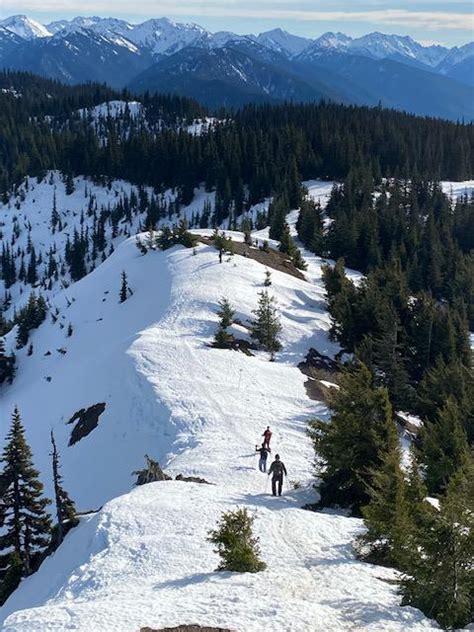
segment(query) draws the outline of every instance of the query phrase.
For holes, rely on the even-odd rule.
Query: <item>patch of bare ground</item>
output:
[[[254,246],[250,246],[243,242],[232,242],[234,253],[254,260],[269,268],[285,273],[302,280],[305,280],[303,273],[297,268],[293,264],[286,254],[270,248],[264,250]],[[213,244],[213,239],[201,236],[200,241],[206,244]]]

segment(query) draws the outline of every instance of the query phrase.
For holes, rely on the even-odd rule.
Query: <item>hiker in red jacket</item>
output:
[[[270,442],[272,435],[272,433],[269,426],[268,425],[262,436],[264,437],[263,445],[266,449],[270,450]]]

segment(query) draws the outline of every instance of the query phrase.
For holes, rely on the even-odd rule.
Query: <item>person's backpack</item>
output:
[[[284,466],[282,462],[280,461],[274,461],[273,466],[273,471],[274,475],[278,476],[282,476],[284,471]]]

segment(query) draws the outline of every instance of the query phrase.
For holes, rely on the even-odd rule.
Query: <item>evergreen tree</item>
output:
[[[60,473],[60,465],[59,456],[53,432],[51,430],[52,458],[53,484],[54,484],[55,499],[56,517],[57,522],[53,539],[56,547],[62,543],[65,533],[71,526],[75,526],[78,522],[74,503],[64,489],[62,477]]]
[[[266,351],[270,352],[272,361],[274,358],[274,354],[282,348],[281,342],[279,341],[278,336],[282,329],[276,306],[274,297],[270,296],[267,290],[263,290],[259,294],[258,308],[253,311],[256,317],[251,326],[251,336],[257,340],[263,347]]]
[[[14,355],[7,355],[5,348],[5,342],[4,338],[0,338],[0,384],[7,382],[12,383],[15,372],[15,359]]]
[[[450,480],[445,496],[441,498],[439,512],[435,513],[430,526],[418,532],[416,544],[411,551],[411,561],[409,571],[402,579],[401,585],[402,605],[411,605],[423,611],[426,616],[433,618],[445,629],[453,629],[464,628],[474,620],[474,575],[473,571],[474,553],[474,464],[472,455],[468,455],[463,465]]]
[[[407,495],[406,482],[400,464],[401,455],[399,446],[383,454],[381,463],[376,467],[372,469],[370,486],[368,487],[369,503],[361,509],[367,531],[357,539],[361,557],[371,562],[399,568],[406,568],[409,553],[408,548],[409,540],[407,536],[410,530],[410,516]]]
[[[354,515],[360,515],[362,508],[370,502],[369,489],[374,488],[374,473],[380,467],[388,453],[397,452],[398,438],[392,415],[392,410],[386,389],[374,386],[373,376],[364,364],[348,367],[343,373],[339,382],[340,388],[331,390],[329,397],[329,406],[331,413],[331,423],[317,419],[311,424],[309,432],[314,445],[316,456],[316,469],[321,481],[319,489],[321,507],[343,507],[350,508]]]
[[[208,540],[217,546],[216,552],[220,555],[222,560],[217,570],[224,570],[236,572],[258,572],[266,569],[266,564],[260,560],[260,553],[258,545],[258,538],[254,537],[252,528],[255,518],[245,508],[223,513],[216,529],[209,532]]]
[[[220,327],[226,328],[232,325],[234,321],[235,315],[235,311],[232,306],[230,302],[227,298],[223,297],[219,302],[220,309],[216,312],[220,320]]]
[[[128,285],[127,276],[125,271],[122,271],[121,276],[121,287],[119,297],[119,302],[122,303],[126,301],[128,297],[128,294],[129,290]]]
[[[0,550],[4,552],[0,555],[1,575],[7,581],[7,586],[3,585],[3,590],[14,588],[21,578],[32,573],[40,562],[45,549],[48,545],[51,532],[51,520],[45,510],[50,501],[42,496],[43,486],[38,479],[38,472],[33,468],[31,451],[26,441],[19,411],[15,408],[12,418],[11,428],[7,438],[1,461],[4,467],[1,477],[2,493],[2,514],[4,530],[0,538]],[[3,591],[2,600],[6,599],[8,595]]]
[[[444,491],[451,477],[459,468],[464,461],[469,450],[469,446],[463,426],[461,412],[459,407],[453,398],[449,398],[439,411],[434,422],[427,421],[422,432],[422,440],[421,459],[425,467],[425,477],[428,490],[433,494],[438,494]]]
[[[217,313],[219,317],[219,323],[218,328],[214,337],[214,346],[218,348],[227,349],[231,347],[235,337],[227,331],[227,328],[233,324],[235,316],[235,311],[232,307],[230,301],[223,297],[219,302],[219,306],[220,308]]]

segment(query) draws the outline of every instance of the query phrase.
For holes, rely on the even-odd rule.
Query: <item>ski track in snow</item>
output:
[[[330,320],[325,308],[321,272],[322,259],[304,251],[308,266],[304,281],[273,270],[270,292],[276,297],[283,327],[282,340],[284,347],[273,364],[262,351],[253,356],[209,347],[217,322],[217,301],[224,295],[231,300],[241,321],[249,321],[263,285],[265,267],[249,258],[236,256],[219,265],[216,250],[201,243],[194,252],[178,247],[141,256],[131,237],[88,276],[65,290],[54,289],[50,297],[60,309],[62,322],[74,324],[71,339],[49,319],[32,334],[33,356],[20,352],[16,382],[1,393],[0,414],[7,420],[15,403],[20,406],[35,460],[50,495],[49,429],[54,428],[61,452],[65,484],[82,511],[106,503],[101,511],[83,518],[56,553],[46,560],[36,574],[25,580],[0,611],[1,629],[11,632],[63,630],[132,632],[143,626],[159,627],[190,623],[228,627],[243,632],[262,630],[305,632],[328,630],[394,630],[439,629],[416,609],[399,607],[394,571],[355,561],[350,544],[362,527],[361,521],[332,513],[312,513],[299,508],[316,497],[311,485],[312,448],[305,432],[309,418],[328,415],[324,404],[307,399],[304,375],[296,368],[311,346],[331,356],[339,349],[326,338]],[[268,569],[258,574],[214,573],[219,560],[205,537],[223,511],[241,506],[256,511],[255,528]],[[287,481],[283,498],[269,496],[269,480],[256,470],[255,446],[268,423],[273,428],[272,448],[281,453],[291,480],[302,485],[295,491]],[[202,476],[214,485],[173,482],[157,483],[131,490],[131,471],[142,467],[144,452],[157,459],[168,473]],[[102,401],[107,405],[96,429],[74,446],[67,447],[71,427],[64,424],[76,410]],[[325,204],[333,183],[312,181],[307,184],[311,196]],[[120,271],[126,270],[133,296],[119,306]],[[291,213],[288,218],[293,234],[298,213]],[[269,231],[258,231],[253,237],[266,240]],[[354,281],[361,278],[357,272],[348,271]],[[67,349],[66,356],[55,352],[60,346]]]

